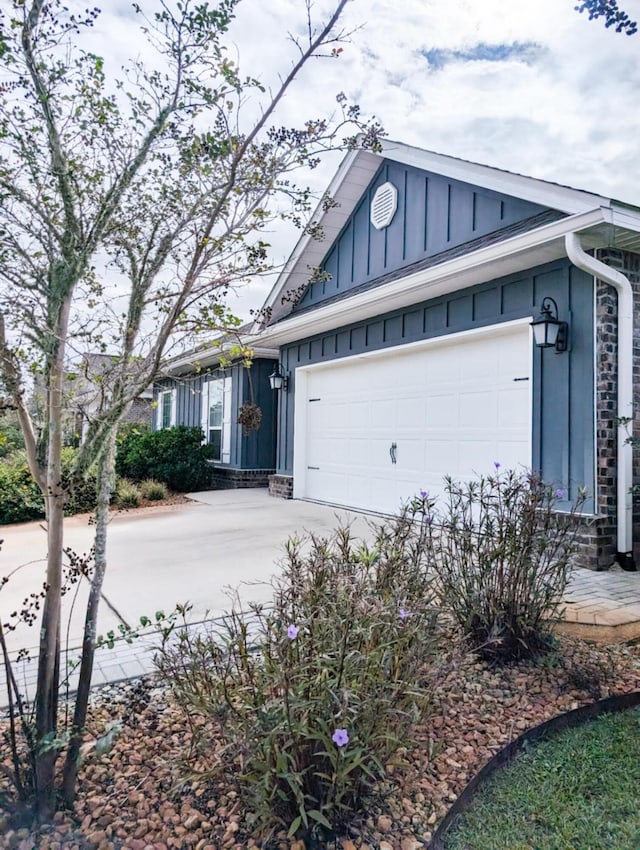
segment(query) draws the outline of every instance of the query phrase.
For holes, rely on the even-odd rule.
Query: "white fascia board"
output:
[[[571,216],[439,264],[343,299],[298,315],[293,315],[263,332],[260,340],[265,344],[278,346],[415,304],[445,294],[566,256],[564,245],[564,235],[569,232],[580,232],[604,223],[606,210],[592,209],[587,213]]]
[[[637,210],[632,208],[617,204],[614,201],[610,210],[604,211],[607,213],[606,220],[616,227],[637,232],[640,232],[640,209]]]
[[[208,349],[204,348],[197,352],[191,352],[165,365],[161,375],[165,377],[218,364],[223,357],[228,356],[228,352],[223,349],[217,347]],[[253,358],[278,359],[279,355],[278,349],[270,347],[262,347],[252,346],[250,339],[242,339],[241,344],[246,345],[253,351]]]
[[[610,206],[611,200],[602,196],[522,175],[428,151],[390,140],[382,140],[382,155],[390,159],[466,183],[480,186],[493,191],[532,202],[570,214],[578,214],[603,206]]]
[[[337,201],[339,205],[324,212],[321,200],[308,221],[318,221],[330,237],[322,240],[315,239],[307,233],[303,234],[286,262],[264,304],[264,308],[272,307],[277,298],[286,285],[288,277],[305,254],[305,265],[315,265],[324,255],[328,246],[351,214],[353,207],[370,181],[381,162],[380,155],[360,150],[353,150],[346,155],[327,189],[325,194]]]

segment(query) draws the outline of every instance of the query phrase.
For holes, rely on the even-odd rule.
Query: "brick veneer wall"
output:
[[[236,469],[217,467],[213,467],[211,478],[211,482],[214,489],[237,489],[257,487],[267,487],[270,477],[274,470],[262,470]]]
[[[596,409],[596,489],[597,515],[582,526],[578,536],[578,549],[575,563],[593,569],[607,569],[614,563],[617,546],[617,383],[617,295],[613,287],[598,280],[596,290],[596,385],[595,389]],[[626,275],[631,283],[634,295],[634,351],[633,355],[634,393],[634,411],[638,409],[640,398],[640,255],[613,249],[602,249],[597,255],[602,261]],[[634,498],[633,541],[636,563],[640,565],[640,511],[638,500]],[[640,451],[634,451],[633,484],[640,484]],[[633,424],[633,435],[640,438],[640,427],[636,419]]]
[[[287,499],[291,499],[293,495],[293,477],[288,475],[274,474],[269,477],[269,495]]]

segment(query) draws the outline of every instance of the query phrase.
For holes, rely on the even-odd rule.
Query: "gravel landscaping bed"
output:
[[[415,745],[402,750],[387,768],[388,782],[362,822],[353,826],[352,834],[335,845],[343,850],[416,850],[429,840],[436,825],[467,782],[490,757],[521,732],[563,712],[607,696],[640,689],[640,647],[596,646],[575,639],[559,638],[558,650],[537,665],[523,664],[491,669],[470,656],[459,662],[438,691],[432,714],[416,731]],[[90,730],[99,735],[105,724],[118,720],[124,725],[112,751],[98,759],[90,753],[80,774],[79,793],[74,812],[57,815],[54,823],[37,834],[10,826],[7,813],[0,814],[0,847],[27,850],[89,849],[94,850],[237,850],[254,847],[302,850],[301,842],[287,841],[283,835],[261,836],[255,833],[253,813],[245,810],[237,793],[224,785],[206,786],[181,781],[178,764],[188,755],[189,732],[165,690],[151,679],[100,688],[93,693]]]

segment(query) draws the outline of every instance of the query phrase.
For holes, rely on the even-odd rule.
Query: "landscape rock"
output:
[[[431,712],[415,731],[415,746],[403,749],[388,767],[382,803],[370,807],[349,837],[341,836],[337,846],[342,850],[420,850],[469,779],[500,749],[523,730],[608,693],[616,694],[640,689],[640,647],[601,647],[562,637],[555,652],[563,664],[551,665],[517,664],[507,668],[488,668],[471,656],[461,661],[436,691]],[[11,824],[8,811],[0,811],[0,850],[216,850],[250,850],[263,846],[256,813],[246,808],[236,790],[217,780],[212,783],[185,781],[178,768],[185,756],[189,731],[182,716],[161,686],[152,686],[148,707],[140,712],[134,727],[125,725],[111,752],[98,760],[89,756],[81,768],[75,812],[58,812],[52,825],[26,835]],[[93,690],[89,726],[94,731],[124,714],[133,686],[132,682]],[[286,830],[275,836],[271,846],[284,850],[305,850],[302,842],[286,838]],[[6,789],[0,776],[0,800]]]

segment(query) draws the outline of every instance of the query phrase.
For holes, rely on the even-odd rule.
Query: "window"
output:
[[[225,463],[230,463],[231,421],[230,417],[231,409],[231,377],[225,377],[207,381],[203,384],[202,399],[202,427],[205,437],[205,442],[213,447],[213,459]]]
[[[165,429],[175,426],[175,390],[165,390],[160,393],[158,409],[159,409],[158,423],[158,429]]]
[[[222,435],[223,413],[223,389],[224,379],[208,382],[207,406],[205,434],[205,441],[214,448],[213,459],[218,460],[222,460]]]

